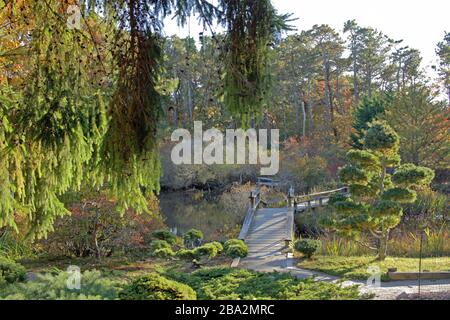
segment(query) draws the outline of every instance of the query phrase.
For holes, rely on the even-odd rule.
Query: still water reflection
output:
[[[247,190],[232,190],[208,200],[203,193],[198,191],[170,192],[163,193],[159,196],[161,212],[168,227],[177,229],[178,234],[182,234],[192,228],[201,230],[204,234],[206,240],[223,240],[228,238],[237,236],[248,207],[248,195]]]

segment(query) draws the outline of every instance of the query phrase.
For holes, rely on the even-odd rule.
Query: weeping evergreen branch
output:
[[[9,108],[3,108],[2,116],[13,125],[14,129],[2,134],[2,138],[4,145],[2,161],[6,164],[10,185],[1,188],[2,196],[9,194],[14,198],[15,203],[9,202],[8,208],[2,211],[0,218],[0,225],[6,224],[16,227],[12,215],[27,213],[30,236],[45,236],[52,228],[55,217],[69,214],[58,197],[70,190],[78,190],[85,179],[91,176],[91,161],[98,151],[106,123],[104,116],[103,100],[105,99],[101,85],[93,81],[98,79],[99,65],[90,57],[95,54],[92,42],[81,36],[77,30],[70,30],[62,23],[59,14],[65,7],[56,2],[38,1],[19,2],[9,7],[16,27],[32,24],[27,49],[33,63],[25,77],[23,89],[17,94]],[[33,12],[33,17],[15,13],[25,10]]]
[[[224,14],[222,20],[223,24],[228,30],[224,54],[225,63],[224,94],[225,104],[233,115],[240,119],[242,125],[248,127],[252,120],[259,120],[262,115],[262,108],[266,102],[271,83],[269,67],[269,54],[275,40],[277,33],[291,28],[287,25],[290,15],[278,16],[270,0],[222,0],[221,4]]]
[[[131,0],[118,5],[113,9],[121,15],[120,26],[113,45],[113,56],[118,70],[118,78],[116,88],[110,106],[110,121],[103,147],[104,166],[111,183],[112,190],[119,203],[119,211],[124,212],[130,205],[139,211],[147,211],[146,195],[152,195],[159,190],[160,165],[159,161],[158,144],[156,140],[156,131],[161,112],[161,97],[156,89],[158,79],[161,75],[162,55],[162,39],[157,33],[160,27],[159,21],[155,18],[158,8],[148,6],[147,1]],[[129,28],[128,33],[122,31]]]
[[[3,56],[14,54],[14,59],[24,57],[24,70],[13,79],[14,84],[0,83],[0,227],[7,225],[14,227],[19,216],[25,220],[31,237],[42,237],[51,231],[55,218],[69,213],[59,198],[68,191],[79,190],[83,183],[96,188],[108,185],[117,201],[120,212],[131,206],[138,211],[148,211],[146,197],[159,192],[159,180],[161,173],[156,133],[161,113],[161,98],[157,90],[162,71],[163,20],[170,15],[175,16],[180,25],[185,25],[189,17],[195,15],[203,25],[211,30],[214,21],[221,23],[227,31],[225,45],[220,45],[226,67],[223,91],[228,109],[246,125],[260,114],[270,83],[268,68],[268,54],[275,35],[285,29],[289,16],[278,16],[269,0],[223,0],[216,6],[206,0],[11,0],[2,8],[0,14],[7,18],[7,23],[0,28],[0,36],[13,30],[17,48],[7,51]],[[76,5],[83,16],[81,28],[68,28],[68,7]]]

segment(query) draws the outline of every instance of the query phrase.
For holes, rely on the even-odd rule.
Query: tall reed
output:
[[[375,251],[359,244],[355,241],[334,235],[321,236],[322,245],[321,254],[328,256],[363,256],[375,254]],[[448,229],[442,228],[438,230],[426,230],[423,238],[422,257],[437,257],[450,256],[450,233]],[[408,257],[415,258],[420,257],[420,245],[421,237],[419,233],[407,232],[396,234],[390,239],[388,247],[388,254],[392,256],[401,257]],[[359,242],[372,243],[375,241],[371,241],[367,237],[363,237]]]

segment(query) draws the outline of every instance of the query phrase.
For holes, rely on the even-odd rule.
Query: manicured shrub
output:
[[[150,252],[153,254],[156,250],[163,249],[171,249],[171,245],[166,241],[162,240],[153,240],[150,244]]]
[[[218,253],[222,253],[224,249],[223,245],[219,242],[215,241],[214,242],[210,242],[210,244],[216,247],[218,252]]]
[[[300,239],[295,242],[294,246],[295,250],[301,253],[307,257],[308,259],[310,258],[321,249],[321,242],[320,240],[310,239]]]
[[[113,300],[118,298],[118,292],[123,283],[107,277],[99,271],[94,270],[92,271],[86,271],[81,275],[80,290],[72,290],[67,287],[68,278],[70,274],[66,272],[60,272],[54,275],[49,273],[45,274],[36,274],[36,278],[32,281],[11,284],[5,287],[0,290],[0,299],[27,300]]]
[[[227,240],[224,244],[223,247],[225,251],[227,250],[230,245],[235,245],[235,244],[239,245],[243,243],[243,241],[238,239],[229,239],[231,240]]]
[[[157,230],[152,233],[152,236],[157,239],[166,241],[167,242],[172,245],[176,243],[177,238],[176,237],[173,233],[168,230]]]
[[[152,255],[155,257],[163,259],[167,259],[175,256],[175,255],[174,251],[170,248],[161,248],[163,249],[158,249],[153,252]]]
[[[135,279],[128,285],[124,289],[119,295],[120,299],[125,300],[196,300],[196,292],[189,286],[166,278],[157,274],[150,274]]]
[[[218,250],[217,246],[211,243],[207,243],[200,247],[197,247],[194,251],[196,257],[206,256],[210,259],[214,258],[218,254]]]
[[[0,285],[5,284],[10,284],[16,282],[24,281],[26,277],[26,269],[21,265],[13,261],[6,258],[0,257]]]
[[[241,240],[233,239],[227,241],[224,245],[225,254],[230,257],[233,258],[239,258],[237,257],[243,258],[247,256],[248,254],[248,248],[246,244]]]
[[[180,259],[187,260],[192,260],[196,258],[196,254],[194,250],[182,249],[181,249],[176,252],[176,257]]]
[[[200,245],[201,241],[202,240],[204,236],[202,232],[199,230],[195,229],[191,229],[185,234],[183,238],[184,239],[184,243],[187,247],[191,248]]]

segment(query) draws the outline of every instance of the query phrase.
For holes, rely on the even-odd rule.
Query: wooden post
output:
[[[255,208],[256,204],[256,198],[253,191],[252,191],[249,198],[250,200],[250,206],[251,208]]]
[[[290,247],[291,241],[286,239],[285,242],[285,247],[288,249]]]
[[[294,191],[293,187],[290,187],[290,188],[288,192],[288,207],[293,207],[295,202],[294,195]]]

